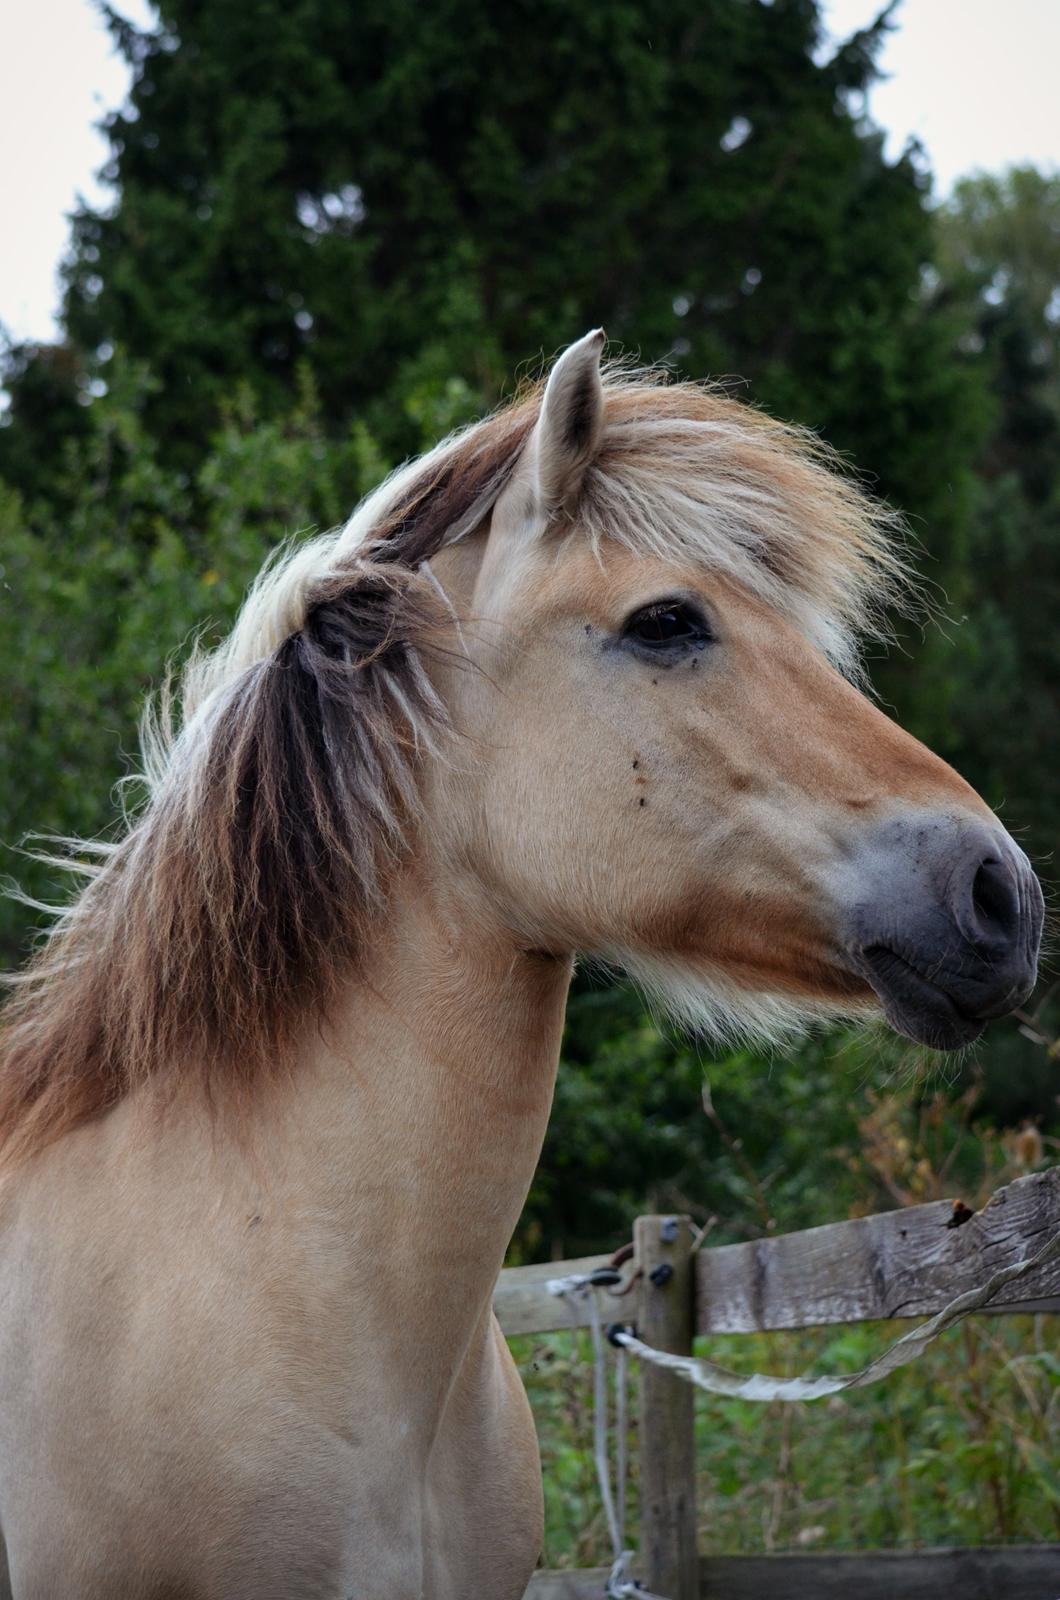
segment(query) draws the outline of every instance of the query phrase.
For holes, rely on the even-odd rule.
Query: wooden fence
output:
[[[615,1320],[635,1321],[640,1338],[658,1348],[687,1354],[696,1335],[782,1330],[930,1315],[1001,1268],[1033,1256],[1060,1227],[1060,1167],[1015,1181],[1002,1189],[976,1215],[942,1201],[749,1243],[695,1250],[688,1218],[641,1217],[634,1227],[636,1289],[616,1304]],[[639,1448],[640,1537],[638,1575],[648,1590],[678,1600],[929,1600],[1060,1600],[1060,1544],[950,1550],[700,1558],[696,1548],[696,1496],[692,1388],[664,1371],[641,1365]],[[548,1279],[606,1266],[608,1257],[591,1258],[506,1270],[499,1279],[493,1302],[503,1331],[510,1336],[588,1325],[588,1305],[558,1300],[546,1287]],[[1060,1311],[1060,1260],[1004,1287],[989,1308],[990,1314]],[[607,1570],[536,1573],[525,1600],[601,1600]],[[666,1273],[650,1275],[661,1262],[673,1269]]]

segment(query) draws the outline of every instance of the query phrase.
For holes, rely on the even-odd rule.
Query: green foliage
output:
[[[941,210],[939,269],[944,281],[961,285],[979,298],[983,314],[1018,310],[1034,333],[1032,361],[1040,369],[1053,415],[1060,413],[1060,173],[1047,174],[1027,166],[1017,166],[999,174],[979,173],[958,182],[953,197]]]
[[[290,415],[260,422],[247,389],[227,408],[193,485],[161,462],[143,419],[155,383],[137,363],[113,363],[109,392],[92,409],[92,428],[84,438],[69,440],[60,488],[68,516],[40,502],[28,508],[16,492],[0,484],[0,539],[4,627],[0,634],[0,675],[8,690],[0,704],[0,747],[17,757],[0,765],[0,842],[9,848],[33,830],[59,835],[103,835],[115,826],[121,806],[114,781],[136,764],[136,725],[144,698],[160,681],[168,658],[197,636],[218,639],[227,628],[250,581],[278,540],[339,522],[353,501],[382,477],[384,465],[369,432],[358,423],[344,440],[323,434],[313,387],[307,376]],[[10,900],[0,900],[0,946],[9,966],[22,954],[28,921],[24,909]],[[30,894],[46,898],[52,888],[42,868],[10,857],[10,868]]]
[[[939,216],[941,295],[963,306],[968,326],[965,342],[985,378],[993,415],[961,562],[946,575],[956,626],[948,639],[935,638],[928,667],[934,673],[935,705],[927,710],[934,742],[999,807],[1010,826],[1027,831],[1028,848],[1048,865],[1060,833],[1060,802],[1048,755],[1060,745],[1060,638],[1056,621],[1060,608],[1060,179],[1019,167],[1001,177],[981,176],[963,181]]]
[[[699,1546],[703,1554],[755,1554],[790,1549],[966,1546],[1060,1538],[1060,1500],[1053,1470],[1060,1444],[1060,1368],[1048,1316],[973,1320],[950,1332],[913,1364],[873,1387],[807,1404],[761,1404],[696,1394]],[[545,1565],[560,1567],[606,1565],[612,1559],[591,1456],[591,1350],[587,1334],[557,1334],[511,1341],[535,1414],[541,1449],[546,1505]],[[909,1325],[887,1323],[799,1333],[719,1337],[697,1341],[697,1352],[740,1372],[792,1376],[856,1370],[864,1366]],[[629,1541],[636,1546],[636,1375],[631,1388]]]
[[[27,344],[3,348],[0,364],[8,401],[6,412],[0,410],[0,478],[18,487],[27,501],[45,500],[61,515],[71,509],[70,487],[55,467],[66,460],[73,445],[83,442],[93,426],[88,407],[89,395],[80,352],[68,345],[50,347]]]

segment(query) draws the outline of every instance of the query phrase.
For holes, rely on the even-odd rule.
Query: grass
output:
[[[973,1318],[941,1337],[917,1362],[873,1387],[807,1404],[758,1404],[696,1394],[699,1544],[704,1554],[985,1544],[1060,1539],[1060,1342],[1056,1317],[1042,1315]],[[538,1428],[546,1496],[545,1565],[566,1568],[604,1564],[611,1559],[591,1454],[591,1351],[585,1334],[560,1334],[513,1340],[513,1348],[531,1399]],[[853,1370],[865,1364],[909,1324],[877,1324],[814,1332],[722,1337],[700,1342],[701,1351],[738,1370],[783,1374]],[[636,1473],[636,1384],[631,1399],[631,1477]],[[631,1541],[636,1543],[636,1482],[631,1486]]]

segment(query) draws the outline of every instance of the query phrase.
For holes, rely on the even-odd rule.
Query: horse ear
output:
[[[527,460],[533,498],[546,517],[574,503],[586,470],[596,454],[602,431],[604,398],[599,363],[605,340],[604,330],[598,328],[567,348],[552,368],[546,387],[538,420],[528,443]]]

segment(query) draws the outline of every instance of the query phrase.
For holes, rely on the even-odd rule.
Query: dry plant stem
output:
[[[1017,1010],[1012,1014],[1020,1026],[1020,1031],[1033,1042],[1043,1046],[1048,1057],[1054,1059],[1060,1057],[1060,1037],[1052,1036],[1041,1028],[1041,1018],[1048,1005],[1060,988],[1060,979],[1046,989],[1039,1002],[1032,1012]]]
[[[977,1437],[981,1443],[987,1444],[989,1410],[984,1393],[978,1360],[979,1346],[977,1331],[968,1322],[962,1327],[962,1342],[964,1346],[965,1368],[968,1377],[969,1399],[967,1414]],[[987,1482],[994,1511],[996,1536],[1002,1539],[1008,1536],[1009,1528],[1004,1489],[995,1469],[991,1469]]]
[[[776,1223],[767,1200],[762,1183],[743,1150],[742,1142],[732,1136],[713,1102],[709,1084],[705,1078],[702,1096],[702,1105],[705,1114],[715,1127],[726,1146],[734,1157],[739,1167],[751,1186],[759,1213],[766,1233],[775,1231]]]
[[[966,1094],[960,1098],[961,1115],[957,1134],[947,1155],[938,1170],[937,1179],[937,1188],[940,1195],[944,1193],[945,1184],[953,1164],[967,1134],[972,1112],[972,1096]]]
[[[764,1532],[765,1551],[772,1553],[776,1548],[783,1519],[785,1497],[791,1487],[788,1476],[791,1456],[791,1436],[794,1413],[792,1406],[784,1406],[781,1411],[781,1431],[776,1473],[774,1480],[770,1506]]]

